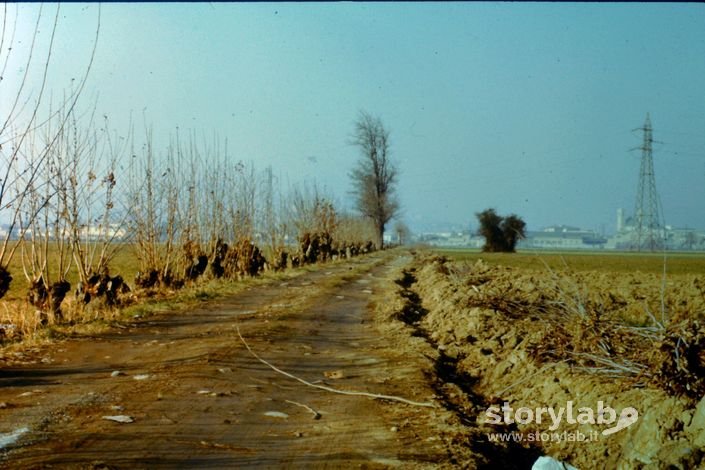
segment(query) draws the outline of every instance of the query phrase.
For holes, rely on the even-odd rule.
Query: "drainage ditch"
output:
[[[399,294],[404,300],[404,306],[395,317],[412,328],[412,336],[421,337],[439,353],[434,360],[434,367],[432,372],[427,373],[427,379],[443,407],[453,413],[467,430],[466,436],[453,437],[453,443],[467,446],[472,453],[477,455],[479,461],[475,462],[478,468],[530,469],[535,461],[542,454],[537,447],[524,447],[518,442],[490,442],[486,433],[487,429],[477,419],[490,405],[482,395],[476,392],[475,387],[478,379],[460,369],[458,365],[463,356],[451,357],[432,337],[430,331],[423,327],[422,320],[429,312],[423,307],[421,298],[412,287],[417,281],[414,268],[402,271],[402,277],[395,281],[401,288]],[[493,427],[491,431],[495,433],[511,433],[517,431],[516,425]],[[454,463],[463,465],[453,455]]]

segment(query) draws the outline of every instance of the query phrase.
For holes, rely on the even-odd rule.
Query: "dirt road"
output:
[[[434,401],[434,392],[419,360],[393,344],[375,325],[370,301],[395,292],[390,273],[409,262],[409,256],[378,254],[346,264],[331,264],[284,282],[276,281],[209,304],[200,309],[138,320],[101,336],[64,341],[40,352],[46,363],[0,369],[0,432],[6,445],[0,465],[13,468],[130,468],[331,467],[384,468],[397,465],[428,467],[452,465],[452,459],[432,423],[443,421],[444,410],[321,391],[283,376],[252,357],[238,337],[237,326],[252,349],[269,362],[308,381],[341,389],[399,396],[421,402]],[[105,416],[125,416],[134,420],[128,424],[106,420]]]

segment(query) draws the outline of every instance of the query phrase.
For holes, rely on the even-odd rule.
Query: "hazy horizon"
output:
[[[405,220],[413,229],[434,223],[476,226],[474,214],[488,207],[522,216],[532,231],[556,223],[613,232],[618,207],[633,212],[639,169],[641,134],[631,130],[642,126],[648,111],[654,128],[654,167],[667,225],[705,228],[705,90],[705,4],[450,3],[210,4],[107,4],[101,6],[100,34],[94,63],[84,94],[84,104],[97,99],[97,114],[109,116],[112,126],[124,133],[131,116],[139,129],[145,123],[154,127],[159,150],[176,129],[226,139],[232,159],[252,161],[260,171],[271,164],[275,173],[290,181],[318,181],[349,207],[350,172],[359,153],[348,141],[360,109],[380,117],[391,131],[392,154],[400,169],[399,192]],[[61,4],[47,90],[58,97],[85,68],[90,56],[98,10],[98,4]],[[10,19],[18,7],[18,51],[27,46],[40,5],[21,4],[6,6]],[[46,44],[57,5],[46,4],[39,40]],[[3,78],[11,86],[23,73],[21,61],[10,64]]]

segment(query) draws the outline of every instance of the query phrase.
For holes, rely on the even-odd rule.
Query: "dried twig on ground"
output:
[[[570,354],[576,357],[582,358],[594,363],[597,366],[587,366],[582,368],[587,371],[608,374],[612,376],[637,376],[641,375],[650,376],[647,366],[630,360],[617,358],[613,359],[603,356],[594,354],[571,352]]]
[[[321,418],[321,414],[317,411],[307,405],[297,402],[290,400],[284,400],[288,403],[304,408],[313,414],[313,420],[317,420]]]
[[[253,357],[276,372],[290,378],[300,382],[310,387],[326,391],[333,393],[351,396],[363,396],[376,399],[395,401],[414,406],[422,407],[435,408],[435,404],[428,402],[418,402],[395,396],[356,391],[340,390],[325,386],[312,383],[280,369],[263,359],[254,352],[241,334],[239,327],[236,328],[239,338]]]

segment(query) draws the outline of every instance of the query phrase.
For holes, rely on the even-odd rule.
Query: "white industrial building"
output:
[[[94,241],[106,239],[111,239],[115,241],[125,241],[128,237],[128,231],[124,224],[113,223],[106,226],[93,225],[89,226],[84,225],[79,230],[80,239]],[[19,227],[14,228],[11,238],[16,239],[20,238],[21,234]],[[62,231],[64,238],[70,238],[69,227],[64,227]],[[5,238],[8,232],[6,228],[0,228],[0,238]],[[32,229],[28,228],[24,233],[26,239],[31,238]],[[50,239],[54,239],[54,234],[53,230],[49,230],[49,235]]]
[[[607,242],[606,238],[591,230],[585,230],[575,227],[560,225],[547,227],[540,231],[527,231],[526,238],[518,242],[517,248],[522,249],[553,249],[586,250],[603,249]]]
[[[664,225],[663,234],[666,249],[672,251],[705,251],[705,231],[692,228],[680,228]],[[631,248],[634,232],[633,219],[630,217],[626,217],[623,208],[618,208],[617,212],[616,225],[617,233],[613,236],[609,238],[605,248],[609,249],[626,250]]]

